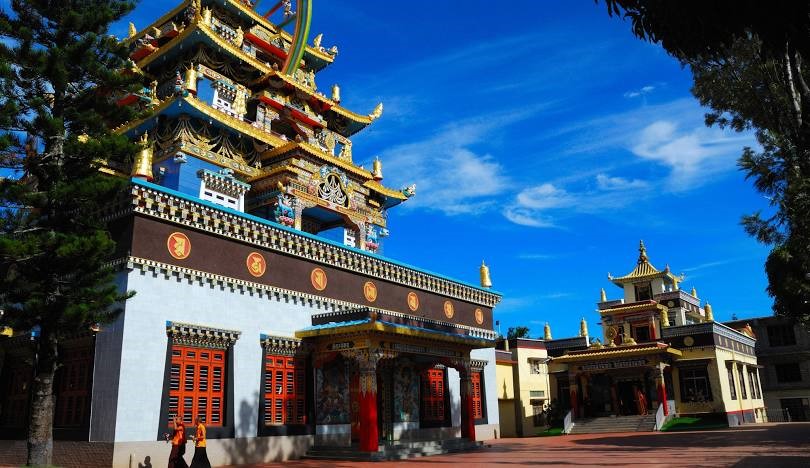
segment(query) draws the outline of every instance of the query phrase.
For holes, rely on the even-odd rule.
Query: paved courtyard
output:
[[[776,468],[791,467],[810,467],[810,423],[764,424],[733,430],[672,433],[642,433],[590,434],[541,438],[503,439],[492,441],[489,447],[476,452],[419,458],[393,463],[324,462],[303,460],[283,463],[286,467],[314,467],[331,466],[340,467],[401,465],[407,467],[426,466],[461,465],[466,467],[504,465],[531,465],[535,464],[589,466],[662,466],[719,467],[723,466]],[[279,463],[260,466],[281,466]]]

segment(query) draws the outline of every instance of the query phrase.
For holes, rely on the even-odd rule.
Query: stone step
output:
[[[649,432],[654,430],[655,422],[655,415],[648,415],[644,416],[601,417],[575,420],[575,424],[571,431],[571,434],[602,433],[619,432]]]

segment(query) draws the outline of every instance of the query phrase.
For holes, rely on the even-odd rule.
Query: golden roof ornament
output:
[[[318,48],[320,48],[322,41],[323,37],[323,33],[320,33],[314,37],[313,42],[313,47],[317,49]]]
[[[340,88],[338,84],[333,84],[331,92],[331,100],[335,101],[336,103],[340,103],[341,98],[340,93]]]
[[[713,312],[711,304],[707,302],[704,308],[706,322],[712,322],[714,321]]]
[[[128,34],[128,38],[130,38],[130,39],[136,36],[137,34],[137,30],[133,22],[129,22]]]
[[[698,295],[695,287],[693,287],[691,291],[691,295],[697,299],[698,297]]]
[[[601,288],[600,298],[600,302],[607,302],[606,292],[604,288]]]
[[[377,156],[373,162],[373,170],[372,172],[374,180],[379,181],[383,179],[382,168],[382,164],[379,158]]]
[[[670,325],[668,314],[668,310],[666,309],[662,309],[661,312],[661,326],[664,327],[669,327]]]
[[[587,323],[584,317],[582,317],[580,324],[580,332],[579,336],[582,337],[586,337],[588,336],[588,332]]]
[[[197,94],[197,88],[198,74],[196,68],[192,62],[188,68],[186,68],[185,75],[184,86],[187,91],[192,94]]]
[[[638,264],[649,263],[649,261],[646,250],[643,240],[640,240],[639,247],[639,257],[637,262]]]
[[[480,281],[481,287],[486,288],[491,288],[492,284],[489,269],[482,259],[482,263],[480,267]]]
[[[377,105],[369,116],[372,120],[374,120],[378,118],[382,115],[383,111],[383,103],[378,103]]]
[[[149,181],[153,180],[152,166],[153,160],[153,151],[151,143],[148,136],[148,132],[145,132],[138,141],[138,145],[142,146],[135,159],[131,176]]]
[[[546,322],[544,326],[544,340],[552,340],[551,328],[548,322]]]

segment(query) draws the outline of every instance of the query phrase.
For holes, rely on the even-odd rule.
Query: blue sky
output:
[[[315,1],[312,33],[324,32],[324,46],[339,45],[337,61],[317,76],[318,87],[327,91],[333,83],[340,83],[343,106],[367,114],[380,100],[385,106],[384,116],[354,138],[354,159],[368,167],[375,156],[382,158],[386,185],[397,187],[416,182],[417,196],[389,213],[391,236],[384,242],[385,255],[460,279],[476,283],[482,258],[490,265],[495,289],[505,294],[495,313],[504,334],[509,326],[526,325],[539,337],[544,322],[550,322],[555,337],[573,336],[583,315],[594,328],[599,316],[594,310],[602,286],[611,298],[618,298],[621,291],[606,280],[607,273],[626,274],[635,265],[639,238],[645,241],[652,264],[687,274],[683,288],[697,287],[700,298],[710,300],[718,320],[770,315],[763,263],[768,251],[742,232],[739,216],[766,207],[766,200],[753,189],[734,164],[744,146],[753,144],[752,137],[704,127],[703,111],[689,92],[692,76],[659,47],[634,39],[627,22],[606,16],[604,4],[590,1],[522,2],[505,7],[491,1],[441,2],[415,1]],[[144,0],[130,18],[141,30],[175,3]],[[126,37],[126,21],[111,32]]]

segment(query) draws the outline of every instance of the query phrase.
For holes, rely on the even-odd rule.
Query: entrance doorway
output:
[[[619,415],[634,415],[639,414],[635,396],[636,389],[641,389],[642,393],[644,389],[641,380],[631,380],[627,381],[621,381],[617,382],[617,398],[619,406]]]

